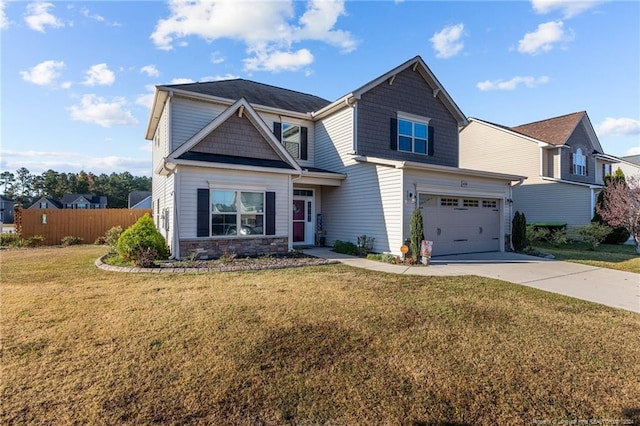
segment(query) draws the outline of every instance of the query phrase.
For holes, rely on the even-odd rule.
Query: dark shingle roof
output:
[[[331,102],[322,98],[312,95],[243,79],[234,79],[209,82],[204,82],[170,85],[166,85],[161,87],[173,88],[196,93],[214,96],[235,101],[241,98],[245,98],[250,103],[254,105],[259,105],[303,113],[316,111],[331,103]]]
[[[202,153],[189,151],[179,156],[178,159],[199,161],[206,162],[213,162],[227,164],[247,165],[252,166],[287,169],[293,169],[293,167],[284,161],[261,159],[244,157],[240,157],[206,153]]]
[[[543,120],[514,127],[510,129],[525,135],[553,145],[563,145],[570,136],[586,113],[583,111]]]
[[[75,202],[78,198],[83,197],[87,199],[90,203],[97,204],[106,204],[106,196],[97,196],[90,194],[64,194],[60,201],[64,204],[69,204]]]

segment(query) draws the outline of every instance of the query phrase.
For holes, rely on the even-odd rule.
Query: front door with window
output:
[[[292,210],[292,220],[293,244],[300,245],[313,245],[314,237],[314,229],[312,219],[314,217],[313,206],[313,191],[309,190],[294,190],[294,194]]]

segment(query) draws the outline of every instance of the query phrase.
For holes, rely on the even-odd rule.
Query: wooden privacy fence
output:
[[[106,231],[115,226],[120,226],[124,229],[133,224],[146,213],[151,214],[151,209],[94,209],[88,210],[66,209],[16,209],[15,216],[16,232],[24,239],[39,235],[44,236],[44,245],[58,245],[65,236],[82,237],[85,243],[92,244],[97,238],[105,235]]]

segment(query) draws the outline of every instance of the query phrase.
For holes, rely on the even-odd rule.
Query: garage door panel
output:
[[[433,255],[490,251],[497,251],[500,247],[500,217],[499,200],[495,199],[476,199],[467,197],[439,196],[424,194],[419,194],[419,205],[422,210],[423,216],[425,238],[434,242]]]

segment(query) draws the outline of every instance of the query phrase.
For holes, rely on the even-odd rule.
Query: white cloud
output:
[[[533,88],[539,85],[548,83],[550,79],[546,76],[542,76],[537,78],[529,76],[516,76],[509,80],[505,81],[500,79],[492,81],[488,80],[477,83],[476,87],[482,91],[497,90],[515,90],[519,85],[523,85],[528,88]]]
[[[70,113],[70,117],[74,120],[97,124],[103,127],[109,127],[117,125],[134,125],[138,124],[138,120],[126,108],[126,101],[121,98],[117,98],[110,102],[93,94],[89,94],[82,97],[80,105],[75,105],[69,108]]]
[[[202,82],[215,81],[227,80],[236,79],[240,78],[240,76],[234,74],[228,73],[223,75],[207,76],[203,77],[199,80]]]
[[[31,29],[45,33],[45,27],[49,26],[53,28],[59,28],[64,26],[64,23],[48,11],[55,6],[52,3],[44,2],[38,2],[36,3],[31,3],[27,5],[27,13],[25,17],[26,22]]]
[[[60,71],[65,67],[65,63],[62,61],[47,60],[36,65],[27,71],[21,71],[20,74],[24,80],[40,86],[51,86],[55,85],[57,79],[60,75]]]
[[[139,158],[133,157],[121,157],[113,156],[101,157],[91,156],[74,152],[54,151],[22,151],[0,150],[0,169],[5,170],[15,170],[21,167],[25,167],[36,175],[51,169],[61,172],[78,172],[82,170],[96,174],[128,171],[135,176],[151,175],[151,161],[148,155]]]
[[[430,40],[438,58],[449,58],[454,56],[460,52],[463,48],[464,44],[461,40],[464,29],[464,24],[460,23],[461,24],[446,26],[439,32],[435,33]]]
[[[596,126],[596,130],[599,136],[621,136],[640,135],[640,121],[632,118],[622,117],[624,118],[606,118],[603,122]]]
[[[136,104],[143,106],[149,109],[153,106],[153,102],[155,94],[155,85],[146,85],[145,88],[147,91],[147,93],[138,95],[135,100]]]
[[[8,27],[10,23],[10,22],[7,17],[5,12],[6,2],[2,1],[0,1],[0,29],[3,29]]]
[[[565,33],[563,21],[551,21],[546,23],[540,24],[534,32],[526,33],[524,37],[518,43],[518,51],[522,53],[526,53],[534,55],[552,50],[555,43],[565,43],[573,40],[574,36],[571,31]]]
[[[170,84],[185,84],[194,83],[195,81],[189,78],[175,78],[171,80]]]
[[[638,147],[633,147],[627,150],[624,155],[627,156],[636,155],[640,155],[640,146],[636,146]]]
[[[272,72],[287,71],[297,71],[309,65],[313,62],[314,57],[308,49],[301,49],[295,52],[275,51],[271,52],[261,51],[256,51],[254,57],[245,59],[244,61],[244,69],[248,71],[268,71]]]
[[[224,62],[225,60],[224,56],[219,52],[216,51],[211,54],[211,62],[214,64],[219,64]]]
[[[305,11],[296,23],[295,9],[293,0],[272,2],[238,2],[197,0],[193,1],[171,0],[169,4],[170,14],[169,18],[159,20],[150,38],[159,49],[170,50],[183,39],[190,36],[197,36],[210,42],[217,39],[226,38],[243,42],[251,57],[244,59],[247,69],[268,71],[297,70],[309,64],[314,58],[308,49],[292,49],[293,44],[308,40],[320,41],[339,48],[344,52],[353,51],[358,44],[348,31],[334,29],[339,17],[346,14],[343,0],[312,0],[307,3]],[[217,63],[221,58],[215,53],[212,57],[212,62]]]
[[[566,19],[573,17],[601,3],[601,1],[593,1],[561,0],[532,0],[532,6],[535,12],[539,14],[546,14],[558,9],[563,13],[563,17]]]
[[[112,85],[115,80],[115,75],[108,67],[106,63],[102,63],[94,65],[86,72],[87,76],[83,84],[88,86],[103,85]]]
[[[150,77],[158,77],[160,74],[158,70],[155,65],[145,65],[147,66],[143,66],[140,70],[140,72],[145,74]]]

